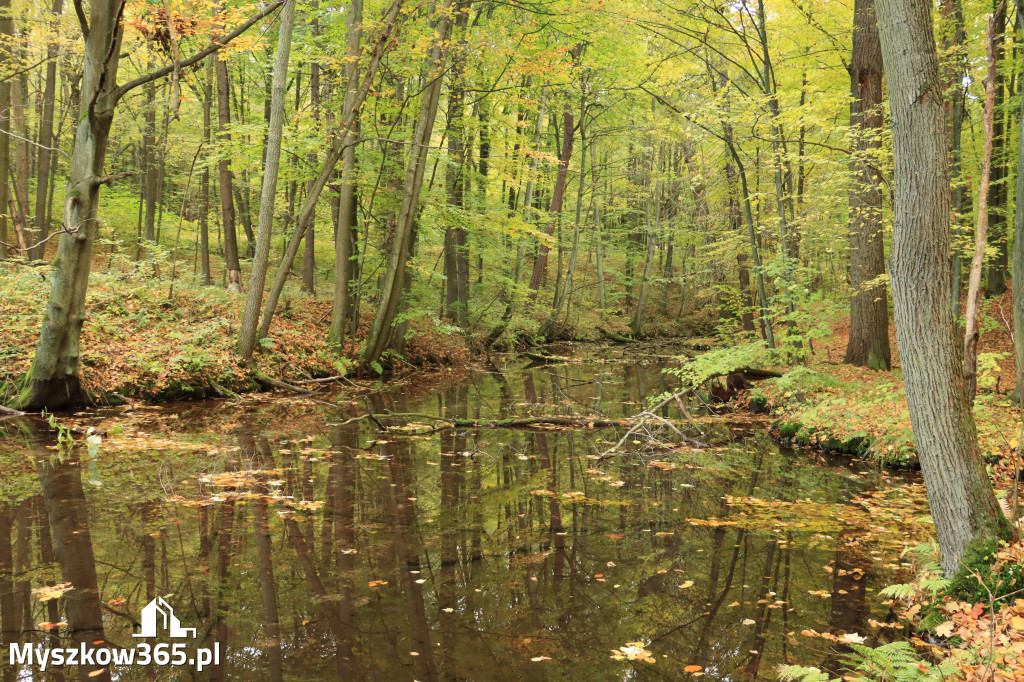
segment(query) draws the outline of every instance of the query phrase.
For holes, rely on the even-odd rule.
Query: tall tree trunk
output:
[[[468,2],[460,0],[456,10],[454,29],[459,35],[458,53],[453,57],[448,106],[448,163],[445,175],[447,202],[452,209],[445,232],[444,241],[445,297],[445,318],[463,328],[468,325],[468,294],[469,262],[467,250],[467,232],[463,224],[466,192],[466,140],[467,130],[463,120],[465,86],[464,82],[466,38],[465,33],[468,16]]]
[[[662,189],[662,181],[659,177],[655,183],[652,197],[648,199],[645,262],[637,300],[637,304],[631,324],[632,335],[638,338],[641,334],[649,291],[654,259],[657,246],[657,241],[661,218]],[[654,175],[661,175],[660,163],[654,163]]]
[[[5,78],[0,84],[0,243],[0,260],[5,260],[7,255],[8,229],[8,203],[9,194],[10,154],[11,108],[11,81]],[[11,0],[0,0],[0,63],[5,69],[13,60],[12,48],[13,30],[13,21],[11,15]]]
[[[296,0],[285,0],[279,18],[279,32],[272,78],[271,112],[268,133],[256,241],[249,288],[239,333],[238,352],[247,361],[251,360],[257,338],[257,329],[263,304],[263,296],[268,265],[281,152],[286,91]]]
[[[877,0],[877,12],[884,66],[889,78],[894,157],[894,235],[889,270],[892,281],[896,326],[910,417],[946,574],[956,574],[963,560],[976,560],[980,550],[1011,533],[1007,522],[999,508],[978,447],[975,425],[954,339],[949,287],[950,267],[950,192],[945,122],[930,3],[919,0]]]
[[[567,103],[563,112],[563,128],[562,145],[556,179],[552,193],[549,211],[551,218],[545,232],[548,237],[552,236],[560,218],[569,165],[572,155],[574,139],[574,117],[571,109]],[[529,286],[530,290],[529,299],[531,304],[535,302],[546,271],[549,248],[546,242],[539,245],[537,258],[535,260]]]
[[[336,223],[334,271],[334,291],[331,326],[328,333],[328,342],[342,352],[346,327],[350,304],[350,286],[354,245],[352,235],[353,229],[357,228],[355,207],[356,193],[356,141],[359,135],[357,115],[342,132],[344,148],[341,158],[342,165],[339,198],[338,219]],[[346,115],[353,110],[360,84],[358,57],[361,52],[363,5],[362,0],[353,0],[350,6],[350,15],[348,19],[347,50],[348,59],[345,65],[346,82],[343,108]]]
[[[210,188],[210,176],[209,167],[204,165],[201,181],[200,234],[201,245],[202,283],[207,286],[212,283],[210,264],[209,226]],[[203,136],[204,144],[209,145],[211,141],[212,127],[212,120],[211,116],[213,75],[214,66],[213,61],[216,57],[212,56],[207,58],[205,78],[203,86]]]
[[[85,44],[85,62],[82,80],[82,96],[63,217],[67,232],[61,235],[58,247],[58,266],[53,276],[50,294],[34,361],[26,377],[26,383],[17,402],[23,409],[37,410],[45,407],[51,409],[83,405],[87,400],[78,376],[80,332],[85,319],[85,298],[91,264],[93,243],[96,236],[96,217],[99,189],[106,180],[103,173],[107,143],[117,98],[116,78],[122,33],[121,14],[123,7],[121,0],[95,0],[90,7],[90,29]]]
[[[429,50],[424,66],[424,79],[428,84],[423,92],[419,116],[405,172],[405,182],[401,205],[386,262],[384,276],[381,284],[379,305],[361,357],[366,364],[377,362],[392,340],[394,322],[403,293],[406,267],[426,164],[428,150],[439,102],[442,79],[436,75],[445,68],[449,46],[454,0],[446,0],[439,10],[435,38]]]
[[[1017,157],[1016,197],[1014,223],[1013,269],[1013,319],[1017,386],[1014,393],[1019,402],[1024,391],[1024,65],[1019,75],[1021,82],[1020,118]],[[1024,39],[1024,9],[1017,3],[1017,25]]]
[[[231,293],[239,293],[241,289],[241,277],[236,226],[236,217],[233,199],[233,177],[230,156],[225,154],[218,163],[219,186],[221,209],[221,222],[224,236],[223,247],[227,280],[227,291]],[[227,64],[224,59],[214,58],[217,89],[218,129],[218,138],[221,145],[231,148],[230,117],[230,96]]]
[[[302,289],[315,296],[315,212],[310,218],[310,224],[306,231],[302,273],[303,278]],[[318,130],[320,121],[321,90],[320,66],[317,61],[313,61],[310,66],[310,102],[312,110],[314,128]],[[314,40],[318,42],[321,31],[318,19],[319,3],[314,0],[312,7],[312,22]],[[311,167],[315,167],[317,159],[316,151],[312,151],[307,158]],[[307,184],[307,195],[312,189],[316,179],[311,177]]]
[[[156,239],[156,218],[157,202],[159,191],[159,166],[156,160],[158,154],[156,142],[156,83],[152,82],[146,86],[146,107],[143,118],[145,127],[142,140],[143,148],[143,169],[144,177],[145,219],[144,235],[146,240],[151,242]],[[148,69],[153,69],[153,63],[150,62]]]
[[[566,307],[566,320],[569,315],[567,304],[572,292],[572,287],[578,252],[581,223],[582,219],[582,207],[585,187],[587,143],[585,132],[585,126],[587,111],[586,93],[588,88],[584,82],[581,88],[580,106],[581,111],[579,127],[581,155],[580,160],[579,181],[577,191],[575,215],[573,226],[573,238],[568,265],[562,285],[557,291],[551,313],[546,321],[541,327],[538,334],[551,340],[555,337],[562,307]]]
[[[995,35],[989,39],[995,42],[995,52],[994,115],[992,130],[991,188],[988,204],[989,244],[995,247],[996,254],[986,263],[986,297],[1000,295],[1005,292],[1008,266],[1007,201],[1008,194],[1007,175],[1008,136],[1006,135],[1004,97],[1005,78],[998,66],[1004,59],[1003,37],[1006,29],[1005,13],[1006,0],[993,0],[996,22],[994,27]]]
[[[952,306],[954,321],[959,317],[959,304],[962,274],[962,256],[956,243],[963,231],[965,189],[962,177],[962,132],[964,116],[964,83],[967,73],[967,60],[964,46],[965,34],[962,0],[942,0],[939,10],[944,22],[943,50],[947,57],[941,66],[946,98],[946,106],[950,127],[951,179],[954,216],[952,225],[954,244],[952,252]]]
[[[17,138],[15,146],[15,167],[12,179],[12,199],[17,211],[11,211],[16,226],[20,224],[24,237],[24,248],[35,242],[29,231],[29,211],[28,180],[30,173],[30,153],[28,147],[28,129],[26,112],[28,105],[28,87],[27,72],[12,78],[12,102],[10,110],[13,130]]]
[[[850,119],[854,137],[850,166],[852,180],[849,198],[850,223],[850,332],[844,363],[887,371],[891,366],[887,288],[881,276],[885,274],[881,178],[877,169],[880,164],[878,153],[882,145],[882,60],[875,13],[875,0],[856,0],[854,11],[853,50],[849,68],[851,80],[851,110]]]
[[[41,243],[46,237],[50,227],[47,223],[50,170],[53,138],[57,59],[59,52],[59,46],[56,41],[51,41],[47,48],[47,62],[45,72],[41,117],[38,130],[38,151],[36,169],[37,180],[34,221],[36,246],[29,254],[31,260],[43,260],[46,245]],[[63,0],[53,0],[51,12],[53,27],[58,26],[63,9]]]

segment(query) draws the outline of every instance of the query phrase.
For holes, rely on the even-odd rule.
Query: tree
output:
[[[947,139],[941,83],[931,17],[932,5],[926,0],[877,0],[877,13],[884,67],[888,75],[893,136],[895,209],[893,246],[889,262],[897,331],[909,412],[946,574],[958,572],[962,561],[976,558],[975,554],[998,539],[1009,536],[1010,528],[999,508],[978,447],[974,420],[955,342],[949,288],[935,284],[950,281],[950,201]]]
[[[15,405],[29,410],[70,408],[88,402],[79,378],[79,345],[82,326],[85,321],[85,303],[94,244],[97,234],[97,213],[100,187],[124,176],[103,173],[110,130],[119,100],[129,91],[170,74],[177,69],[191,66],[219,49],[279,7],[283,0],[270,4],[231,33],[185,60],[150,72],[121,85],[116,84],[123,30],[122,15],[124,8],[123,0],[92,0],[88,19],[80,1],[75,4],[85,44],[85,57],[81,85],[81,101],[63,212],[63,225],[51,288],[35,357]]]
[[[885,273],[881,178],[876,163],[882,144],[882,58],[875,16],[875,0],[856,0],[854,10],[853,47],[849,68],[851,87],[850,121],[853,134],[853,152],[850,157],[851,185],[849,201],[850,221],[850,332],[844,363],[887,371],[892,364],[889,340],[889,324],[887,288],[882,277]]]
[[[391,245],[386,258],[385,271],[381,285],[379,305],[361,357],[366,364],[376,363],[392,341],[394,331],[393,326],[403,294],[406,275],[406,262],[410,254],[413,232],[427,160],[427,154],[437,112],[443,76],[447,60],[455,0],[447,0],[439,10],[435,37],[428,51],[423,68],[424,81],[428,83],[422,93],[422,102],[405,171],[405,181],[400,207],[391,237]]]
[[[295,0],[284,0],[280,18],[278,42],[272,78],[272,95],[270,107],[270,116],[255,249],[249,289],[239,334],[238,351],[246,361],[251,359],[257,338],[257,326],[259,322],[268,264],[282,142],[284,113],[290,51],[295,14]]]

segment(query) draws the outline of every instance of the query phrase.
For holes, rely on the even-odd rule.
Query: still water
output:
[[[686,667],[711,680],[773,679],[778,664],[801,663],[835,668],[840,646],[806,632],[856,633],[871,641],[893,636],[878,624],[893,616],[876,591],[897,577],[899,540],[866,511],[860,496],[899,485],[868,467],[779,449],[764,434],[769,423],[749,416],[708,416],[700,404],[689,405],[708,448],[663,450],[655,433],[634,436],[620,449],[644,453],[603,456],[627,428],[445,428],[430,417],[493,419],[544,414],[626,418],[643,410],[644,400],[669,390],[657,359],[596,361],[525,369],[522,364],[408,382],[386,390],[352,386],[307,397],[267,396],[103,411],[75,416],[70,423],[107,432],[102,442],[60,450],[54,433],[24,419],[0,421],[2,464],[0,519],[0,604],[4,679],[391,680],[624,680],[695,679]],[[10,644],[86,649],[186,643],[186,665],[84,665],[50,668],[8,661]],[[161,596],[184,628],[196,628],[196,637],[170,639],[162,621],[157,639],[138,637],[142,608]],[[216,650],[218,660],[197,671],[195,649]]]

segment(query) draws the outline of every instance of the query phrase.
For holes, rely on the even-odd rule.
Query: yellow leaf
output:
[[[1015,616],[1011,618],[1011,627],[1016,630],[1024,630],[1024,617]]]
[[[689,665],[684,668],[684,672],[691,673],[698,672],[702,670],[702,666],[698,665]]]

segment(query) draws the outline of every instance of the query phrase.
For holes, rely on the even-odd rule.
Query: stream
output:
[[[878,590],[901,577],[900,534],[862,501],[888,498],[901,481],[867,464],[779,448],[766,436],[769,420],[739,412],[715,417],[699,402],[687,404],[707,448],[665,447],[666,433],[637,433],[616,454],[604,455],[627,428],[446,428],[428,416],[488,420],[533,415],[583,415],[625,419],[644,410],[645,401],[673,388],[666,358],[625,356],[603,349],[583,362],[534,367],[521,362],[456,374],[415,377],[396,387],[324,388],[311,397],[284,394],[90,411],[67,420],[108,434],[89,448],[80,435],[70,452],[36,419],[0,419],[3,475],[0,490],[0,609],[3,680],[550,680],[773,679],[780,663],[798,663],[838,670],[842,646],[812,633],[854,634],[876,644],[900,636],[882,624],[895,618]],[[91,649],[180,642],[188,648],[184,665],[98,664],[46,668],[8,659],[10,645]],[[173,640],[163,622],[156,638],[137,638],[143,607],[159,597],[196,636]],[[195,648],[216,650],[216,658],[197,670]],[[382,433],[367,413],[393,428]],[[664,416],[681,416],[671,404]],[[388,411],[421,417],[387,417]]]

